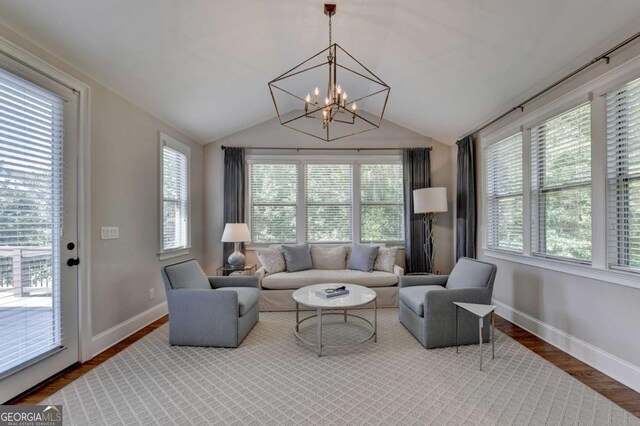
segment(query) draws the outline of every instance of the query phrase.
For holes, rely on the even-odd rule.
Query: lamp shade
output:
[[[414,213],[418,214],[419,213],[446,212],[448,211],[447,202],[447,192],[445,187],[432,187],[419,189],[413,191],[414,209]]]
[[[251,241],[251,237],[249,229],[247,224],[243,223],[227,223],[225,226],[222,237],[221,242],[247,242]]]

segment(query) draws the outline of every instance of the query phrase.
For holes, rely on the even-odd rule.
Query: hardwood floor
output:
[[[540,356],[615,403],[640,418],[640,394],[579,360],[573,357],[518,326],[496,315],[495,320],[496,328]]]
[[[495,323],[496,328],[543,358],[553,364],[602,395],[640,418],[640,394],[544,341],[516,325],[496,315]],[[165,316],[130,336],[86,363],[72,366],[47,382],[31,390],[9,402],[11,404],[36,404],[62,388],[71,382],[107,360],[168,321],[169,317]]]
[[[85,374],[115,355],[125,349],[138,340],[168,322],[168,316],[166,315],[138,331],[90,360],[82,364],[78,363],[71,366],[41,385],[29,390],[6,403],[8,404],[23,405],[37,404],[46,398],[81,376]]]

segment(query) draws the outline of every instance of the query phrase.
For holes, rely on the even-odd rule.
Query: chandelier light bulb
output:
[[[311,100],[310,94],[307,94],[306,99],[305,97],[305,102],[309,103]]]
[[[355,112],[357,108],[355,101],[352,105],[352,111]]]
[[[325,97],[325,105],[329,105],[330,101],[328,97]]]
[[[343,108],[346,108],[347,97],[347,93],[346,91],[342,94]]]

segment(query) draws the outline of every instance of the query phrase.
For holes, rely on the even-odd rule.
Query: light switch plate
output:
[[[101,227],[101,240],[118,239],[119,237],[119,227]]]

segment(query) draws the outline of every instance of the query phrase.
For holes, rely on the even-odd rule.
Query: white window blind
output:
[[[305,164],[306,228],[306,242],[347,242],[352,240],[352,229],[353,169],[351,164]]]
[[[609,261],[611,267],[640,271],[640,80],[636,80],[606,94],[608,194],[608,217],[609,227],[608,231]]]
[[[298,169],[297,164],[284,164],[254,163],[249,166],[250,184],[250,219],[252,239],[252,243],[286,243],[296,242],[297,238],[296,234],[297,202],[298,185],[297,181]]]
[[[189,196],[188,191],[189,159],[187,153],[174,143],[163,141],[162,152],[162,196],[163,200],[162,235],[162,250],[167,251],[180,249],[188,247],[189,243],[188,233],[189,229]]]
[[[486,155],[487,194],[488,247],[522,252],[523,248],[523,180],[522,133],[519,133],[489,146]]]
[[[400,242],[404,240],[403,189],[403,173],[401,164],[360,164],[360,212],[361,242]]]
[[[532,195],[532,234],[533,252],[538,255],[582,261],[591,261],[591,129],[591,103],[586,103],[552,118],[531,129]]]
[[[0,374],[60,346],[62,339],[60,308],[60,241],[62,230],[63,139],[64,133],[63,127],[64,101],[55,95],[0,69],[0,311],[2,315],[0,329]]]

